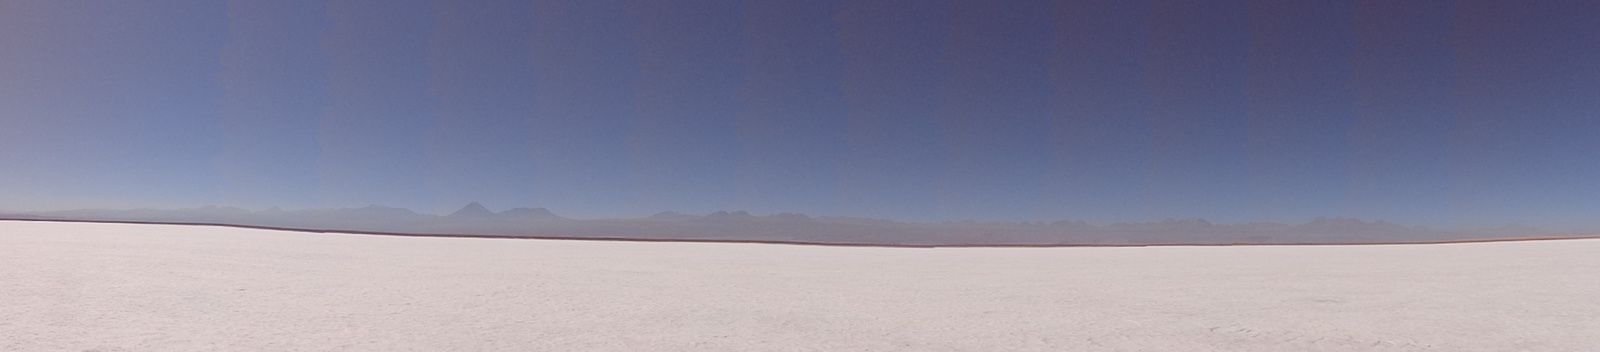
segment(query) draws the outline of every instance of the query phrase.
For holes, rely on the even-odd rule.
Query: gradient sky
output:
[[[966,219],[1119,221],[1198,217],[1224,222],[1300,220],[1339,216],[1439,225],[1600,226],[1600,15],[1600,1],[1175,1],[815,0],[769,1],[607,0],[466,1],[366,0],[179,1],[0,0],[0,209],[225,205],[288,208],[388,205],[441,213],[475,200],[495,208],[542,206],[575,217],[636,216],[666,210],[701,212],[725,209],[932,220]]]

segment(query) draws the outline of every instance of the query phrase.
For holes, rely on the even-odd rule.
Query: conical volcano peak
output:
[[[490,217],[494,216],[494,212],[491,211],[477,202],[473,202],[458,210],[450,215],[452,217]]]

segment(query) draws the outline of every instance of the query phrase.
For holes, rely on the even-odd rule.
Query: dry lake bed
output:
[[[1064,248],[880,248],[711,243],[660,243],[405,237],[305,233],[220,227],[0,221],[0,351],[1087,351],[1600,351],[1600,239],[1421,245]]]

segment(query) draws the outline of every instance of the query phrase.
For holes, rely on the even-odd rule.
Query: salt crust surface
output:
[[[304,233],[218,227],[0,221],[0,351],[1331,351],[1600,351],[1600,239],[1423,245],[1076,248],[881,248],[709,243],[666,243],[401,237]]]

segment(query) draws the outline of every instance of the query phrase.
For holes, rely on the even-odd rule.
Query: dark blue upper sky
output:
[[[1153,1],[837,0],[771,1],[605,0],[467,1],[366,0],[182,1],[0,0],[0,209],[225,205],[302,208],[383,204],[439,213],[476,200],[492,207],[543,206],[576,217],[633,216],[668,210],[695,212],[730,209],[930,220],[966,219],[1114,221],[1198,217],[1224,222],[1283,221],[1339,216],[1441,225],[1600,226],[1600,62],[1600,1]]]

